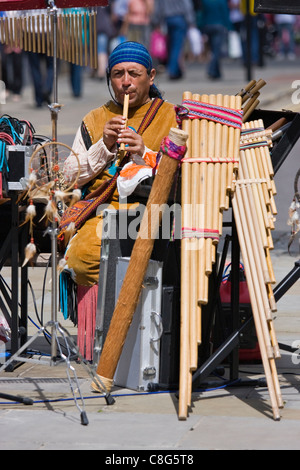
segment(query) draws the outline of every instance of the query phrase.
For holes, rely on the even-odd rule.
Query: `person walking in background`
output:
[[[97,49],[98,61],[97,78],[101,80],[105,78],[106,74],[106,70],[108,63],[108,58],[110,43],[112,39],[116,37],[118,32],[117,28],[114,23],[112,18],[111,5],[106,7],[99,7],[96,9],[97,13],[96,17],[97,39]]]
[[[249,0],[249,3],[245,0],[241,0],[241,11],[244,16],[244,20],[242,24],[241,31],[242,44],[243,52],[243,57],[244,65],[251,64],[258,65],[260,61],[260,42],[259,33],[258,22],[262,15],[258,15],[254,10],[254,0]]]
[[[78,64],[70,62],[69,65],[70,82],[72,94],[73,98],[80,98],[82,95],[82,76],[84,67]],[[71,8],[69,9],[64,9],[62,13],[69,15],[82,15],[89,10],[85,8]],[[82,34],[82,41],[84,41],[84,37]],[[83,29],[83,22],[82,24],[82,31]]]
[[[295,47],[294,32],[295,16],[287,14],[274,14],[274,20],[278,34],[279,46],[277,58],[280,59],[284,58],[286,56],[288,59],[293,60],[295,59]]]
[[[11,96],[13,101],[18,102],[21,98],[21,94],[23,86],[23,52],[21,48],[13,46],[6,44],[1,44],[1,78],[5,85],[6,97]],[[16,11],[10,11],[6,12],[0,12],[2,16],[9,18],[14,18],[20,16],[20,12]]]
[[[45,53],[27,52],[29,66],[33,82],[35,104],[37,108],[41,108],[44,103],[51,104],[51,96],[53,87],[54,71],[54,61],[53,57],[49,56]],[[35,9],[37,10],[24,10],[23,13],[26,16],[30,16],[44,15],[46,22],[47,16],[44,10]],[[42,31],[42,26],[38,27],[35,21],[36,32]],[[46,32],[46,25],[45,30]]]
[[[127,14],[128,10],[128,4],[129,0],[112,0],[110,3],[111,7],[112,17],[113,24],[117,32],[116,37],[111,41],[110,48],[110,53],[117,45],[126,40],[125,29],[125,18]]]
[[[185,41],[187,36],[188,28],[194,26],[196,23],[195,13],[192,1],[190,0],[155,0],[155,6],[152,21],[154,28],[165,23],[167,28],[168,46],[168,57],[167,66],[168,74],[170,79],[180,79],[183,75],[183,59],[182,55]]]
[[[124,19],[125,25],[125,33],[128,41],[133,41],[143,44],[148,50],[150,45],[151,23],[151,17],[153,13],[154,7],[154,0],[128,0],[128,10],[126,15]]]
[[[226,34],[231,28],[231,24],[229,16],[228,0],[202,0],[202,12],[201,19],[202,23],[201,27],[202,33],[207,36],[211,56],[208,64],[207,73],[209,78],[214,79],[219,79],[222,77],[221,66],[222,50]]]

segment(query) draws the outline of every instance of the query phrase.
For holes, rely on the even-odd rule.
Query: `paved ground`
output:
[[[91,394],[89,372],[81,365],[71,363],[76,369],[89,425],[83,426],[80,421],[80,413],[75,404],[64,365],[55,366],[27,363],[10,372],[0,374],[0,393],[10,393],[31,398],[35,403],[27,406],[0,399],[0,450],[59,450],[103,450],[99,458],[125,455],[120,452],[126,450],[128,455],[139,455],[136,451],[149,450],[154,455],[167,451],[181,455],[197,450],[240,449],[299,450],[300,401],[299,386],[299,354],[281,350],[282,357],[276,362],[285,406],[281,411],[281,421],[273,421],[267,387],[251,385],[215,388],[215,378],[210,378],[204,389],[195,391],[189,415],[186,421],[178,421],[178,403],[176,391],[161,391],[157,393],[142,393],[120,388],[114,388],[111,395],[116,399],[114,405],[108,405],[104,397]],[[184,89],[201,93],[225,94],[236,93],[247,83],[245,70],[234,63],[226,63],[223,80],[211,82],[206,79],[204,66],[200,64],[190,66],[183,81],[169,83],[163,73],[159,77],[158,83],[168,101],[179,102]],[[85,77],[83,98],[76,100],[72,99],[66,75],[59,78],[59,102],[64,105],[58,117],[58,140],[70,145],[82,116],[107,98],[106,84],[89,78],[88,72]],[[261,109],[279,110],[284,109],[297,110],[292,85],[299,76],[299,63],[273,63],[261,69],[253,69],[254,78],[264,78],[267,83],[261,93]],[[286,212],[292,193],[291,188],[292,180],[299,165],[299,157],[294,152],[276,179],[278,193],[276,203],[281,205],[278,230],[280,241],[271,255],[277,283],[284,279],[298,261],[297,247],[292,256],[288,255],[286,242],[288,235],[286,224]],[[274,323],[278,340],[281,344],[298,346],[300,342],[299,298],[300,290],[297,281],[278,302]],[[9,101],[2,108],[2,112],[31,121],[39,134],[51,136],[50,114],[47,108],[39,110],[34,109],[31,88],[26,87],[22,101],[16,104]],[[43,267],[30,268],[29,276],[34,287],[36,302],[40,305],[42,293],[42,281],[45,271]],[[241,364],[239,377],[253,380],[265,378],[261,364]],[[45,323],[49,318],[49,309],[51,294],[51,284],[49,280],[46,284]],[[70,323],[59,319],[72,336],[76,331]],[[9,283],[10,279],[10,268],[4,268],[2,274]],[[37,347],[47,351],[47,343],[40,339]],[[35,319],[33,302],[30,298],[29,313]],[[34,334],[36,329],[30,324],[30,331]],[[200,463],[198,453],[194,457]]]

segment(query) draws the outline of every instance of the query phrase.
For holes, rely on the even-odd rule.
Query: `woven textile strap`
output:
[[[260,147],[264,147],[269,146],[268,141],[259,141],[255,142],[244,142],[246,143],[241,142],[240,145],[240,150],[246,150],[248,149]]]
[[[162,141],[160,148],[160,152],[167,155],[171,158],[181,161],[185,154],[186,150],[186,146],[179,146],[172,141],[171,141],[169,137],[165,137]]]
[[[230,126],[236,128],[241,129],[242,125],[243,111],[225,107],[210,104],[196,101],[188,100],[183,100],[182,105],[176,107],[176,112],[177,122],[181,127],[182,120],[187,118],[192,119],[205,119],[209,120]]]

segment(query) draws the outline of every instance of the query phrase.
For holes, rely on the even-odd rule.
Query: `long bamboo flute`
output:
[[[127,125],[128,114],[129,104],[129,94],[125,94],[124,96],[123,109],[123,115],[125,118],[125,128]],[[126,144],[122,143],[120,145],[120,151],[123,152],[125,151],[125,145]]]

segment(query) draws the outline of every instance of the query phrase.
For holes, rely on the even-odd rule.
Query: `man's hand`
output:
[[[103,132],[103,141],[106,146],[110,151],[112,148],[116,143],[119,137],[121,131],[125,129],[125,118],[122,116],[115,116],[109,121],[105,124]]]
[[[145,147],[142,137],[133,130],[131,128],[127,128],[120,131],[118,140],[117,141],[119,144],[124,143],[126,147],[126,152],[130,152],[131,153],[136,154],[142,157],[144,153]]]

